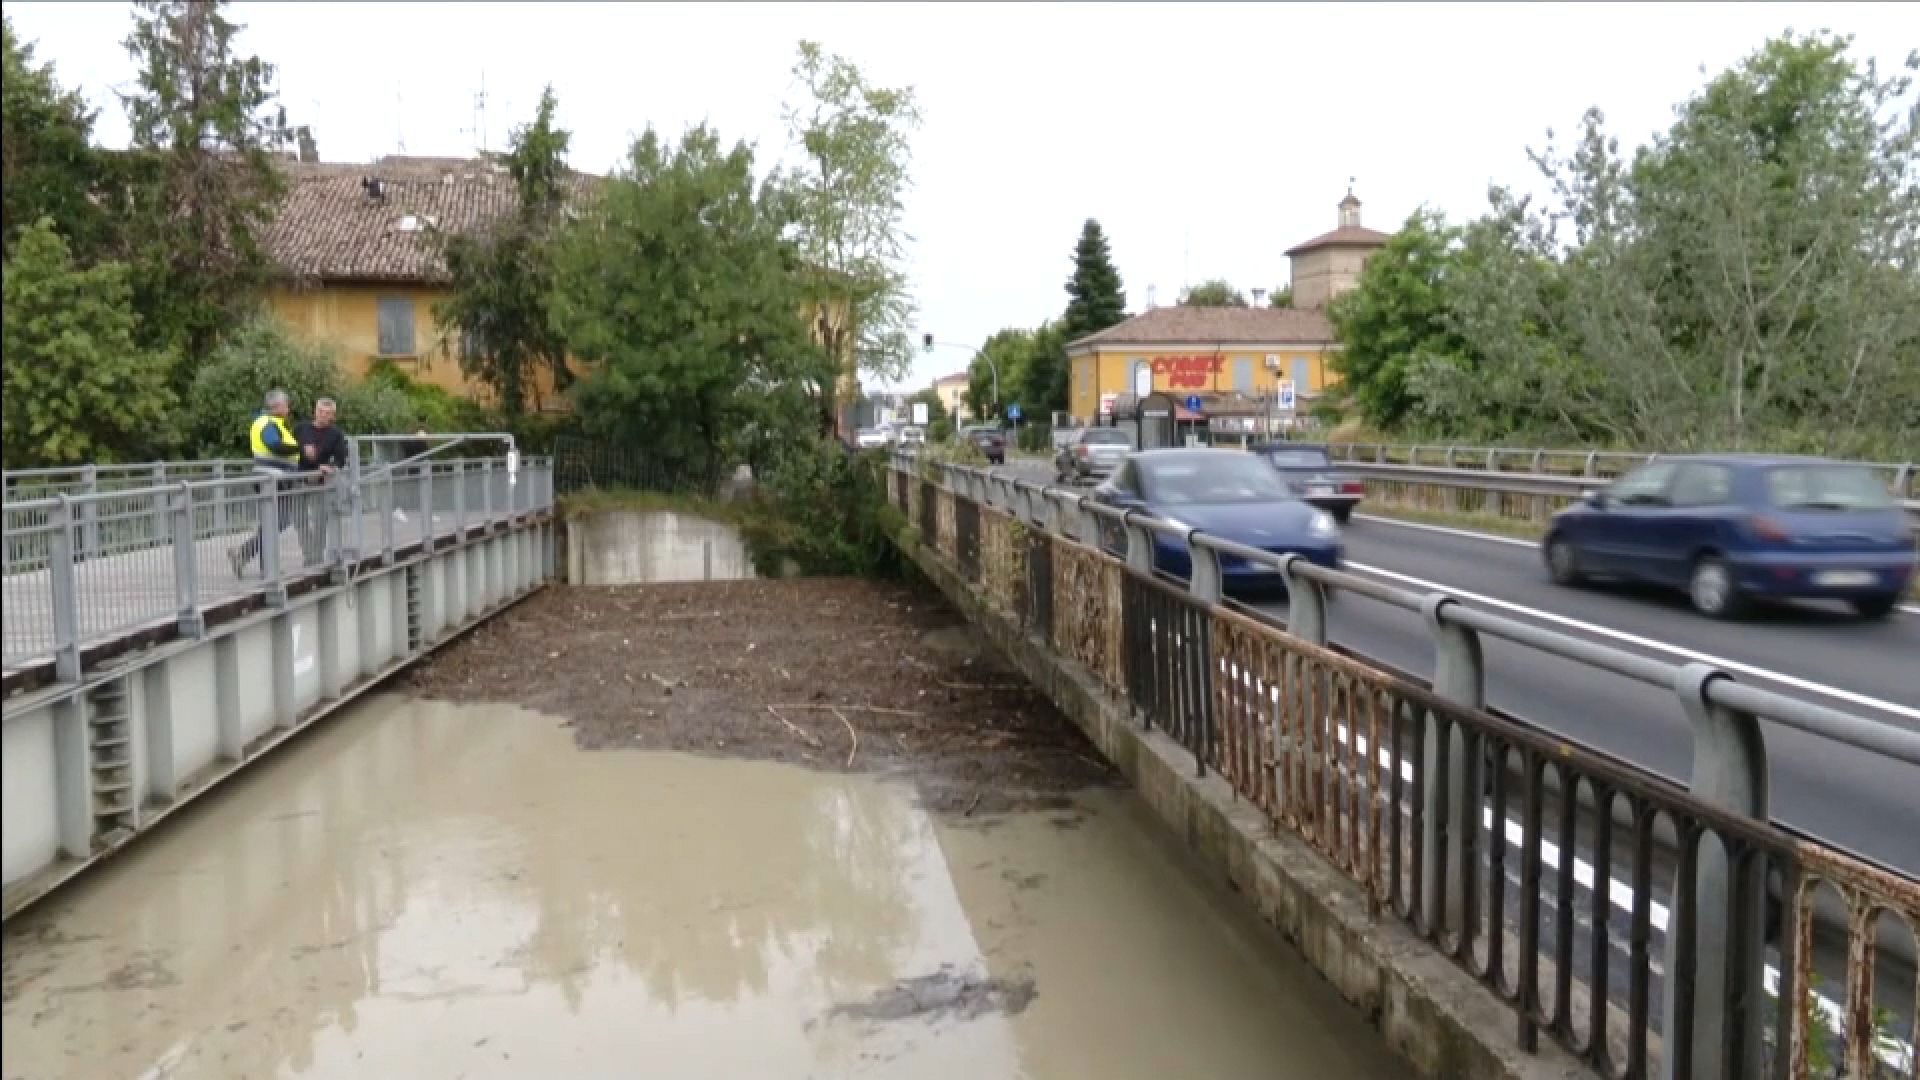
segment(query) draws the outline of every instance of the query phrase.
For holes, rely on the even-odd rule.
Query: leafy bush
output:
[[[380,358],[371,363],[362,382],[365,386],[389,388],[405,397],[417,425],[431,432],[460,432],[494,430],[496,422],[485,407],[435,384],[418,381],[402,370],[390,359]]]
[[[802,574],[892,577],[901,571],[901,557],[892,540],[907,523],[885,497],[886,469],[882,455],[852,453],[835,440],[823,439],[793,445],[775,459],[761,480],[755,510],[743,527],[743,536],[761,573],[776,573],[790,560]]]
[[[166,381],[171,361],[163,354],[146,352],[135,345],[138,319],[133,311],[126,267],[116,262],[76,269],[67,243],[44,218],[22,231],[4,269],[4,387],[0,387],[4,418],[0,449],[7,468],[134,460],[155,455],[164,441],[164,421],[175,401]]]
[[[338,400],[340,428],[352,434],[413,432],[419,425],[416,409],[407,391],[384,379],[354,381],[341,370],[329,349],[295,341],[277,319],[263,313],[239,328],[220,345],[196,373],[189,390],[182,435],[185,445],[203,457],[246,456],[246,431],[269,389],[286,390],[296,416],[310,416],[315,400],[329,396]]]

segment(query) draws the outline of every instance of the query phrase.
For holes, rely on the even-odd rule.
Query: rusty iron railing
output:
[[[991,567],[966,577],[1021,581],[1021,590],[982,588],[993,605],[1094,676],[1148,728],[1164,732],[1280,829],[1307,842],[1357,884],[1378,917],[1400,919],[1515,1011],[1518,1044],[1531,1051],[1542,1031],[1608,1076],[1686,1078],[1914,1077],[1919,993],[1911,963],[1920,921],[1920,883],[1800,836],[1765,816],[1765,754],[1755,717],[1788,715],[1788,706],[1699,665],[1677,668],[1643,659],[1608,661],[1588,642],[1565,653],[1673,687],[1696,734],[1694,790],[1484,707],[1480,633],[1502,634],[1496,617],[1293,560],[1276,561],[1292,596],[1287,627],[1236,609],[1219,594],[1218,556],[1275,560],[1275,556],[1189,533],[1195,572],[1184,584],[1154,573],[1151,542],[1164,523],[1106,511],[1069,494],[950,467],[939,485],[962,525],[945,533],[922,527],[925,541],[958,568],[969,530],[986,535]],[[1327,643],[1326,595],[1357,591],[1424,615],[1436,646],[1435,678],[1425,686]],[[1833,721],[1833,735],[1906,753],[1906,743]],[[1510,636],[1542,650],[1558,647],[1547,633],[1532,628]],[[1845,991],[1839,1003],[1816,990],[1823,968]],[[1790,717],[1810,729],[1821,715]]]

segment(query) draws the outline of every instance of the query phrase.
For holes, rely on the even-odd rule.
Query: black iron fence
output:
[[[556,493],[564,495],[589,490],[622,490],[664,494],[711,495],[718,491],[727,472],[718,459],[699,461],[671,459],[611,442],[562,435],[555,439],[553,456]]]

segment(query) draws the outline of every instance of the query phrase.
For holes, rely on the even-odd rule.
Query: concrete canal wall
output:
[[[566,533],[567,579],[570,584],[598,586],[740,580],[755,578],[757,574],[737,527],[688,514],[670,511],[602,511],[568,520]]]
[[[0,917],[9,916],[368,688],[554,578],[553,522],[544,514],[398,554],[391,563],[364,564],[350,579],[332,581],[206,628],[205,634],[121,655],[79,679],[24,692],[6,702],[0,736],[0,780],[4,833],[0,848]]]

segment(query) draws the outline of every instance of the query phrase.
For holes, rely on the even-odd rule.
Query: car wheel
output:
[[[1702,614],[1715,619],[1729,619],[1737,617],[1745,611],[1745,600],[1733,578],[1732,571],[1723,560],[1713,556],[1703,556],[1696,562],[1689,580],[1688,594],[1693,607]]]
[[[1900,598],[1898,594],[1890,593],[1851,598],[1849,603],[1858,615],[1866,619],[1880,619],[1889,616],[1898,605]]]
[[[1582,584],[1585,579],[1576,548],[1563,538],[1556,536],[1547,541],[1546,559],[1551,579],[1557,584],[1569,586]]]
[[[1350,521],[1353,511],[1353,507],[1349,505],[1332,508],[1331,513],[1336,522],[1341,525],[1347,525]]]

